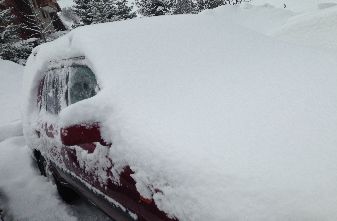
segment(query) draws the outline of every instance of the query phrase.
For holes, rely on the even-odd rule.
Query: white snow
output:
[[[207,10],[200,13],[208,13],[212,14],[215,12],[221,15],[223,19],[252,30],[268,35],[274,29],[283,26],[289,19],[298,14],[290,10],[276,7],[270,4],[266,4],[259,6],[255,6],[249,3],[231,7],[219,7],[215,9],[211,10]]]
[[[239,25],[266,35],[278,38],[280,40],[318,49],[337,50],[337,43],[336,39],[337,33],[337,27],[335,24],[337,20],[337,1],[336,5],[332,4],[319,4],[323,7],[320,9],[311,10],[301,13],[290,11],[287,7],[286,9],[278,8],[270,4],[266,4],[259,6],[254,6],[251,4],[246,4],[236,7],[220,7],[211,11],[206,11],[202,13],[213,13],[213,11],[222,14],[223,18]]]
[[[279,27],[271,32],[272,35],[280,39],[290,42],[292,42],[307,46],[326,49],[337,50],[337,42],[336,38],[337,34],[337,29],[336,25],[337,19],[337,3],[335,6],[327,8],[323,10],[309,12],[295,16],[289,19],[283,26]]]
[[[56,187],[51,182],[47,182],[46,178],[39,175],[37,170],[31,166],[32,162],[31,151],[26,145],[23,137],[17,137],[15,138],[10,138],[0,143],[0,148],[1,152],[0,157],[0,172],[1,176],[0,183],[0,192],[5,194],[8,201],[5,209],[13,216],[13,220],[26,221],[45,221],[66,220],[73,221],[77,219],[71,215],[66,205],[61,202],[57,195]]]
[[[17,121],[8,124],[0,125],[0,142],[6,139],[14,136],[18,136],[23,135],[22,126],[22,125],[21,121]]]
[[[315,10],[318,8],[335,4],[337,4],[337,0],[252,0],[251,3],[255,5],[259,5],[268,4],[274,5],[275,7],[282,8],[284,7],[284,4],[286,4],[286,8],[297,12],[306,12],[311,10]]]
[[[0,106],[1,108],[0,125],[10,123],[21,118],[20,108],[21,102],[21,94],[23,71],[23,66],[17,64],[9,61],[5,61],[0,59],[0,79],[1,77],[0,86]]]
[[[217,12],[208,11],[201,15],[177,16],[142,19],[79,28],[59,40],[39,47],[27,63],[26,74],[26,90],[27,96],[25,133],[30,136],[33,129],[29,127],[29,122],[35,120],[34,98],[31,93],[36,91],[36,83],[49,60],[82,55],[86,57],[88,64],[97,75],[102,91],[95,97],[75,104],[62,111],[60,121],[64,126],[89,120],[102,122],[105,139],[114,142],[109,154],[118,168],[128,165],[135,171],[134,177],[137,183],[137,187],[143,196],[153,198],[160,209],[181,220],[337,220],[337,190],[336,139],[337,123],[337,76],[335,72],[337,65],[336,55],[279,41],[265,35],[270,24],[262,24],[261,29],[247,28],[243,23],[230,21],[219,8]]]
[[[74,5],[74,4],[73,0],[59,0],[57,1],[61,8],[70,7]]]
[[[288,11],[281,12],[277,9],[267,13],[269,19],[275,11],[282,18],[272,23],[267,23],[263,17],[268,9],[251,7],[258,21],[256,27],[249,14],[240,10],[250,10],[236,7],[229,9],[222,8],[197,15],[165,16],[154,18],[147,18],[78,28],[60,39],[37,48],[27,63],[25,71],[25,114],[24,129],[29,146],[34,142],[34,128],[38,114],[36,108],[36,94],[38,82],[49,61],[77,56],[85,56],[88,64],[96,74],[102,90],[95,97],[72,105],[62,111],[59,121],[63,126],[90,121],[102,122],[103,137],[114,144],[108,153],[118,169],[128,164],[135,172],[134,177],[139,191],[144,197],[153,198],[160,209],[182,221],[265,220],[271,221],[312,220],[332,221],[337,220],[337,148],[337,74],[336,53],[297,45],[305,28],[319,28],[320,23],[309,22],[313,26],[301,25],[303,29],[294,37],[291,28],[282,28],[295,44],[278,40],[268,32],[284,25],[293,14]],[[325,14],[326,24],[332,24],[334,18],[331,7]],[[234,10],[232,20],[222,11]],[[245,18],[235,22],[236,12]],[[326,36],[331,33],[325,28]]]
[[[21,97],[22,80],[23,70],[23,66],[14,63],[9,61],[5,61],[0,59],[0,79],[1,77],[0,86],[0,105],[1,109],[0,122],[0,141],[12,136],[17,136],[22,135],[21,112],[20,113]]]

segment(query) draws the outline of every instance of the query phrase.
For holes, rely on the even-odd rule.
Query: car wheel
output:
[[[58,176],[53,175],[55,183],[57,187],[57,190],[62,200],[67,203],[70,204],[74,203],[75,201],[79,199],[79,195],[71,188],[67,186],[69,185],[65,183],[63,183],[56,177]]]
[[[79,199],[79,196],[74,190],[67,186],[67,184],[60,181],[56,175],[51,171],[48,170],[48,167],[47,162],[40,152],[41,151],[36,150],[35,149],[33,153],[39,169],[41,174],[42,175],[46,177],[51,178],[50,180],[56,184],[57,190],[60,196],[63,201],[70,204]]]
[[[46,177],[47,177],[47,163],[45,159],[42,155],[39,150],[34,149],[33,154],[35,158],[37,165],[41,174],[42,175]]]

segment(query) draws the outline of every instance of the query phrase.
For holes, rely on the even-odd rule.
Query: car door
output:
[[[63,69],[50,69],[44,73],[44,76],[40,82],[39,86],[38,95],[38,106],[39,110],[36,125],[36,133],[39,138],[39,150],[50,160],[55,161],[59,161],[60,147],[59,142],[56,141],[59,135],[58,115],[62,108],[66,107],[66,103],[67,75],[68,75],[67,70]]]
[[[66,146],[61,143],[59,139],[60,135],[60,123],[59,114],[61,110],[72,104],[73,104],[96,95],[98,88],[96,78],[90,69],[84,65],[79,65],[67,61],[63,61],[66,63],[50,69],[44,73],[44,77],[40,82],[38,93],[39,120],[36,132],[41,141],[39,145],[49,160],[50,160],[56,165],[65,169],[88,182],[92,184],[93,176],[88,174],[86,165],[79,161],[77,155],[80,149],[89,153],[93,153],[96,147],[96,143],[87,143],[71,146]]]
[[[72,144],[72,145],[63,145],[64,159],[69,170],[71,170],[81,181],[98,190],[105,195],[116,201],[127,208],[134,213],[138,213],[139,209],[139,202],[140,196],[136,188],[135,182],[131,176],[132,172],[130,168],[126,167],[119,177],[119,184],[116,183],[111,170],[113,166],[112,160],[108,157],[109,149],[114,147],[101,140],[98,142],[82,142],[85,140],[91,140],[87,137],[92,136],[95,137],[97,141],[97,136],[92,134],[97,133],[100,135],[100,127],[99,122],[90,122],[83,127],[83,125],[73,125],[66,129],[66,136],[63,136],[63,129],[61,132],[63,143]],[[68,82],[68,105],[76,105],[77,102],[90,98],[96,94],[99,89],[97,83],[94,73],[87,66],[73,66],[69,73]],[[79,139],[81,135],[84,139]],[[86,137],[83,137],[84,133]]]
[[[113,166],[112,160],[108,156],[109,148],[114,148],[100,139],[100,127],[99,122],[90,122],[85,125],[72,125],[66,128],[61,128],[60,123],[59,114],[64,108],[95,96],[99,90],[96,78],[93,72],[86,66],[82,62],[74,63],[67,61],[64,65],[62,64],[47,71],[40,83],[38,98],[38,105],[40,108],[40,129],[39,133],[43,141],[42,145],[47,149],[49,158],[57,167],[61,168],[63,172],[68,173],[67,177],[73,181],[72,184],[76,187],[80,183],[87,187],[86,191],[90,192],[94,188],[104,194],[104,200],[107,196],[114,202],[128,209],[128,211],[138,215],[138,220],[172,220],[166,218],[165,214],[159,211],[152,200],[142,198],[138,192],[134,181],[132,177],[133,172],[130,167],[125,167],[122,173],[118,177],[120,183],[116,183],[111,170]],[[105,211],[109,214],[112,210],[106,207]],[[80,137],[85,137],[86,142],[79,140]],[[66,129],[66,135],[63,134]]]
[[[102,146],[97,142],[79,143],[73,142],[76,145],[62,145],[62,155],[67,169],[74,173],[79,178],[89,184],[96,187],[101,187],[98,184],[100,177],[104,176],[108,169],[99,167],[99,161],[105,160],[109,163],[106,155],[108,150],[106,146]],[[69,69],[68,73],[67,90],[67,106],[72,105],[83,100],[88,99],[96,95],[99,89],[96,78],[91,69],[84,65],[72,65]],[[96,122],[92,122],[87,127],[96,126]],[[76,137],[70,137],[70,139],[76,139]],[[97,157],[99,151],[101,156]],[[75,124],[73,128],[77,128]],[[97,147],[100,150],[96,150]]]

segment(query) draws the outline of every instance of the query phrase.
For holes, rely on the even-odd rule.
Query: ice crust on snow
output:
[[[247,13],[240,10],[250,10],[234,7],[229,9],[220,8],[197,15],[163,16],[156,18],[146,18],[78,28],[57,40],[37,47],[26,64],[24,86],[26,96],[24,130],[29,146],[36,149],[34,132],[38,116],[36,98],[38,83],[51,61],[84,55],[87,64],[97,76],[101,91],[94,97],[77,103],[63,109],[59,118],[46,118],[51,121],[57,121],[63,126],[87,122],[101,122],[104,139],[113,144],[108,153],[118,174],[126,164],[133,170],[137,188],[144,197],[154,199],[157,206],[171,216],[183,221],[270,220],[321,220],[332,221],[337,219],[337,163],[337,132],[337,65],[336,54],[280,41],[266,34],[271,24],[262,24],[265,9],[251,7],[261,27],[256,28],[252,23],[230,20],[224,11],[232,11],[233,19],[238,12],[244,17]],[[284,17],[282,21],[274,21],[279,25],[289,19]],[[80,160],[84,160],[89,156],[79,154]],[[284,12],[287,16],[292,13]]]

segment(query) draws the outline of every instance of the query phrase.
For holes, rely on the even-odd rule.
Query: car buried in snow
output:
[[[284,220],[306,220],[313,217],[318,220],[335,217],[335,185],[326,185],[334,183],[335,169],[337,118],[336,92],[337,78],[337,62],[333,54],[320,52],[286,43],[252,30],[223,17],[227,10],[250,10],[252,9],[224,8],[195,15],[164,16],[80,27],[54,41],[41,45],[34,49],[26,64],[24,78],[23,126],[25,138],[42,174],[54,179],[59,192],[64,201],[71,202],[78,195],[82,195],[115,220],[165,221]]]
[[[160,211],[151,199],[143,198],[137,190],[135,182],[131,176],[134,173],[129,166],[124,166],[118,176],[118,183],[108,178],[113,176],[111,169],[113,166],[113,162],[106,153],[112,144],[104,141],[101,135],[99,122],[95,122],[76,124],[66,127],[62,127],[57,119],[61,109],[94,96],[98,93],[100,89],[95,75],[87,65],[84,57],[74,57],[69,59],[53,61],[43,73],[42,79],[40,80],[36,96],[37,102],[37,109],[40,116],[40,123],[38,128],[36,128],[35,133],[40,143],[36,145],[44,148],[39,149],[34,147],[33,154],[42,175],[48,176],[52,177],[56,185],[61,198],[66,202],[70,203],[76,199],[78,195],[82,195],[112,218],[120,221],[135,220],[152,220],[164,221],[175,220],[168,217],[164,212]],[[79,160],[78,154],[84,151],[89,155],[94,153],[96,148],[100,148],[101,153],[96,160],[104,162],[104,166],[98,164],[91,167],[90,162],[96,164],[94,159]],[[49,155],[44,155],[45,148],[48,148]],[[101,183],[102,177],[107,177],[105,181]]]

